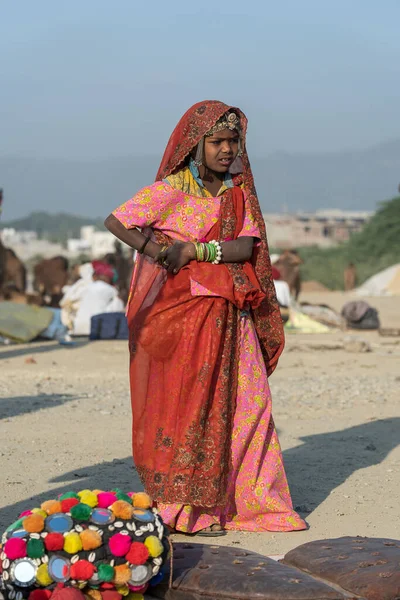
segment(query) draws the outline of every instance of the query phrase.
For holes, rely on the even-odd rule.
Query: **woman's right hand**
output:
[[[194,244],[190,242],[186,242],[176,241],[173,245],[158,254],[155,259],[158,262],[170,273],[177,274],[181,268],[196,258],[196,252]]]

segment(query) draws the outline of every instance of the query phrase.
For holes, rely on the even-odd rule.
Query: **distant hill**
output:
[[[375,210],[377,202],[391,197],[396,193],[400,179],[400,139],[363,150],[313,154],[274,153],[262,158],[250,155],[261,205],[264,212],[297,211],[311,211],[321,208],[337,208],[359,210]],[[32,211],[69,212],[79,215],[91,215],[93,220],[98,216],[105,217],[115,207],[133,195],[137,190],[153,181],[161,156],[143,156],[114,158],[89,161],[0,157],[0,187],[4,187],[4,219],[8,220],[27,215]]]
[[[72,237],[80,237],[80,230],[82,226],[89,225],[93,225],[99,229],[104,229],[103,223],[103,219],[93,219],[71,215],[66,213],[50,214],[46,212],[32,212],[29,216],[2,223],[0,225],[0,229],[7,227],[13,228],[19,231],[36,231],[40,239],[47,239],[51,241],[63,242]]]

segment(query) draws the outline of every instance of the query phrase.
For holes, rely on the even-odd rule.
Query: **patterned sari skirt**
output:
[[[227,530],[258,531],[292,531],[306,529],[306,524],[293,509],[288,485],[283,464],[281,449],[271,412],[271,395],[264,362],[258,340],[250,314],[246,311],[242,311],[240,321],[238,379],[237,393],[231,444],[231,470],[228,477],[227,494],[227,504],[222,507],[207,508],[180,503],[158,503],[158,509],[166,524],[175,529],[187,533],[192,533],[219,523]]]

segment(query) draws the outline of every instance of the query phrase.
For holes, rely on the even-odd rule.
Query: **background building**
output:
[[[373,214],[372,212],[333,210],[320,210],[313,213],[281,214],[268,213],[263,215],[266,223],[268,239],[270,247],[281,249],[308,246],[331,247],[347,241],[353,233],[360,231]]]

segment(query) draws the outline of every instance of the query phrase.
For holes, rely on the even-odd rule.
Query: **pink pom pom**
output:
[[[130,548],[132,542],[130,536],[121,534],[122,533],[117,533],[112,536],[109,540],[109,546],[111,553],[115,556],[121,557],[126,555]]]
[[[117,495],[111,492],[100,492],[98,495],[98,507],[101,508],[107,508],[115,502],[118,500]]]
[[[149,584],[147,583],[140,586],[133,586],[129,584],[128,585],[130,591],[138,593],[142,593],[146,592],[149,586]]]
[[[18,538],[11,538],[7,540],[4,546],[4,551],[8,559],[13,560],[26,557],[26,551],[27,545],[25,540]]]
[[[132,498],[133,497],[135,492],[128,492],[127,495]]]
[[[33,514],[31,510],[27,510],[23,512],[22,512],[19,517],[20,518],[31,515],[32,514]]]

